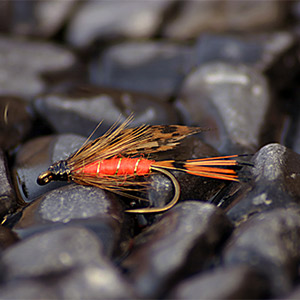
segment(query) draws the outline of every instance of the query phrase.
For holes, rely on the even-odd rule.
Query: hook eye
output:
[[[47,171],[39,175],[37,179],[37,183],[40,185],[45,185],[51,181],[53,180],[53,176],[51,171]]]

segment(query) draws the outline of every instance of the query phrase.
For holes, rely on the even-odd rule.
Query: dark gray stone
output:
[[[39,300],[43,300],[47,299],[52,300],[60,299],[59,295],[53,288],[46,284],[32,279],[25,279],[21,280],[13,280],[8,282],[1,286],[0,291],[0,299],[14,300],[19,299],[30,300],[34,299]]]
[[[271,283],[270,291],[271,297],[277,297],[281,298],[286,294],[290,292],[293,286],[295,278],[298,276],[298,266],[300,259],[299,249],[300,245],[299,240],[300,227],[299,208],[297,209],[275,209],[269,212],[261,213],[239,226],[233,233],[229,240],[224,253],[224,262],[226,266],[230,266],[244,264],[250,265],[265,275]]]
[[[1,251],[15,244],[19,239],[16,234],[15,232],[14,232],[9,228],[2,226],[0,226],[0,251]]]
[[[32,128],[33,122],[32,117],[27,104],[20,98],[13,97],[7,96],[0,96],[0,145],[4,150],[8,150],[18,145],[29,133]]]
[[[112,256],[112,253],[118,249],[120,240],[124,240],[129,238],[129,231],[123,231],[124,216],[122,202],[117,198],[115,194],[110,193],[95,187],[82,186],[74,184],[53,190],[36,200],[30,205],[25,208],[20,219],[14,227],[14,231],[21,237],[24,238],[37,232],[48,230],[52,228],[60,227],[66,224],[80,225],[90,229],[95,232],[101,241],[103,242],[105,254]]]
[[[208,132],[204,137],[207,142],[212,145],[222,153],[240,153],[242,152],[251,153],[261,146],[260,134],[265,121],[265,117],[271,100],[266,80],[256,71],[244,65],[233,65],[222,63],[211,63],[202,66],[197,69],[187,77],[177,101],[177,106],[187,112],[190,121],[194,124],[209,126],[218,129]]]
[[[31,278],[55,274],[61,274],[70,270],[75,267],[82,266],[94,262],[101,262],[105,259],[101,256],[102,246],[96,236],[88,230],[81,227],[70,227],[44,232],[33,236],[9,248],[3,252],[3,262],[6,268],[6,275],[7,279],[20,278]]]
[[[296,40],[293,34],[289,32],[276,32],[270,33],[242,35],[206,34],[200,36],[196,46],[197,65],[201,65],[212,62],[220,62],[236,64],[243,63],[260,71],[267,75],[272,85],[272,88],[277,90],[293,79],[299,68],[299,63],[297,59],[297,51]]]
[[[0,188],[0,218],[3,218],[6,214],[11,213],[17,208],[17,200],[16,196],[11,180],[10,174],[9,172],[7,163],[6,158],[2,150],[0,148],[0,183],[1,181]]]
[[[284,299],[289,300],[299,299],[300,297],[300,287],[298,284],[295,289],[284,298]]]
[[[242,193],[236,197],[226,209],[228,215],[231,220],[237,223],[243,222],[253,215],[258,213],[276,208],[284,208],[292,206],[298,207],[300,199],[300,155],[285,147],[279,144],[268,144],[262,148],[253,158],[254,167],[247,169],[253,173],[249,176],[253,180],[244,184]]]
[[[194,61],[195,57],[193,48],[186,46],[168,42],[125,42],[108,48],[103,54],[99,62],[93,62],[90,67],[91,82],[102,85],[115,88],[147,93],[157,96],[164,100],[168,100],[172,96],[176,94],[185,76],[191,69],[194,65]]]
[[[260,1],[254,7],[252,1],[230,1],[226,2],[220,1],[211,1],[181,1],[181,9],[177,11],[175,17],[168,22],[163,30],[164,36],[177,39],[189,39],[194,38],[204,32],[235,32],[264,31],[281,25],[288,13],[288,7],[287,3],[280,1]]]
[[[9,13],[13,16],[10,26],[11,32],[17,35],[22,36],[37,36],[45,38],[49,37],[58,32],[66,21],[69,15],[76,4],[77,0],[73,0],[69,1],[34,1],[28,2],[18,1],[14,2],[10,9]]]
[[[110,89],[86,87],[84,91],[79,92],[73,91],[74,96],[67,94],[51,94],[42,96],[36,99],[33,104],[35,110],[56,132],[63,133],[74,133],[89,136],[98,124],[102,122],[94,137],[101,135],[105,132],[117,121],[123,122],[134,111],[134,120],[130,123],[130,127],[137,126],[143,124],[174,124],[178,122],[174,107],[168,103],[163,103],[156,98],[148,95]]]
[[[160,220],[137,236],[131,253],[125,260],[123,264],[138,293],[147,298],[155,298],[162,295],[180,279],[184,278],[185,274],[190,274],[194,272],[198,272],[205,267],[213,257],[232,230],[232,225],[221,211],[212,205],[193,201],[189,201],[179,204],[164,214]]]
[[[15,95],[30,99],[34,96],[44,91],[46,86],[40,76],[41,73],[46,71],[49,72],[60,71],[70,67],[75,64],[75,58],[72,53],[63,48],[53,44],[42,42],[33,42],[14,38],[2,37],[0,39],[0,55],[2,58],[0,62],[0,69],[2,70],[2,74],[0,82],[0,95]]]
[[[170,299],[263,299],[267,298],[269,285],[265,278],[255,270],[245,265],[246,266],[240,265],[226,268],[220,268],[194,276],[179,283],[173,291],[168,294],[167,298]]]
[[[44,186],[37,185],[37,179],[40,174],[45,171],[55,162],[62,159],[65,159],[79,148],[84,143],[85,139],[75,135],[62,135],[60,136],[50,136],[40,137],[29,141],[20,148],[16,156],[14,168],[14,179],[17,184],[16,187],[21,198],[26,202],[30,202],[46,192],[56,188],[68,184],[65,182],[52,182]]]
[[[21,242],[3,252],[3,260],[6,270],[5,274],[6,280],[5,285],[0,288],[0,295],[6,298],[10,299],[18,295],[23,292],[25,296],[19,298],[26,299],[31,297],[35,299],[117,299],[131,299],[135,297],[134,293],[130,285],[112,263],[105,259],[102,252],[102,245],[92,232],[79,226],[67,226],[66,228],[47,231],[36,235]],[[13,288],[14,284],[18,285],[16,289]],[[28,287],[32,287],[31,292]]]
[[[80,268],[75,269],[67,276],[57,283],[61,299],[138,299],[131,285],[125,279],[119,271],[111,265],[103,263],[98,263],[88,264]]]
[[[161,24],[164,13],[171,3],[170,1],[149,1],[143,2],[131,1],[121,2],[117,0],[109,1],[102,0],[100,1],[92,1],[82,2],[77,12],[73,17],[69,25],[67,32],[67,40],[73,45],[77,47],[86,47],[96,40],[109,40],[121,38],[148,38],[155,34]]]

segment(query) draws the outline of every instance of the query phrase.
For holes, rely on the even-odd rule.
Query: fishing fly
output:
[[[72,181],[78,184],[85,185],[90,185],[122,195],[132,197],[132,191],[137,191],[144,182],[139,182],[136,178],[142,176],[146,176],[153,173],[161,173],[167,176],[171,181],[174,187],[174,194],[172,199],[166,206],[157,208],[151,207],[132,209],[125,210],[129,213],[158,213],[168,210],[176,204],[180,196],[180,186],[176,178],[170,171],[172,170],[181,171],[192,175],[217,179],[231,181],[239,181],[236,169],[241,165],[236,159],[238,155],[225,156],[194,159],[182,161],[168,160],[155,160],[151,159],[151,154],[172,149],[178,145],[180,141],[189,136],[204,131],[199,127],[192,127],[176,125],[144,125],[134,128],[128,128],[128,124],[132,121],[133,117],[131,115],[125,122],[120,125],[116,123],[102,136],[94,140],[89,139],[73,154],[65,160],[58,161],[51,165],[47,171],[39,175],[37,180],[38,184],[43,185],[55,180],[64,181]]]

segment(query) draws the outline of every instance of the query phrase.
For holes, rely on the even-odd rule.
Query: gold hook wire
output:
[[[153,207],[147,208],[142,208],[125,210],[125,212],[130,213],[137,213],[141,214],[146,213],[158,213],[166,211],[173,207],[178,201],[178,200],[180,196],[180,186],[177,180],[173,174],[166,170],[161,168],[155,167],[151,167],[151,170],[153,170],[161,173],[167,176],[172,181],[174,188],[174,194],[173,198],[166,206],[158,208]]]

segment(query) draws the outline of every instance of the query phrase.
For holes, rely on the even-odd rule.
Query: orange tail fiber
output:
[[[238,155],[233,155],[229,156],[226,156],[207,158],[190,160],[179,162],[173,160],[165,161],[157,161],[151,166],[167,169],[182,171],[192,175],[205,177],[224,180],[235,181],[239,181],[237,173],[235,169],[241,164],[239,162],[233,159],[234,158],[238,157]]]

